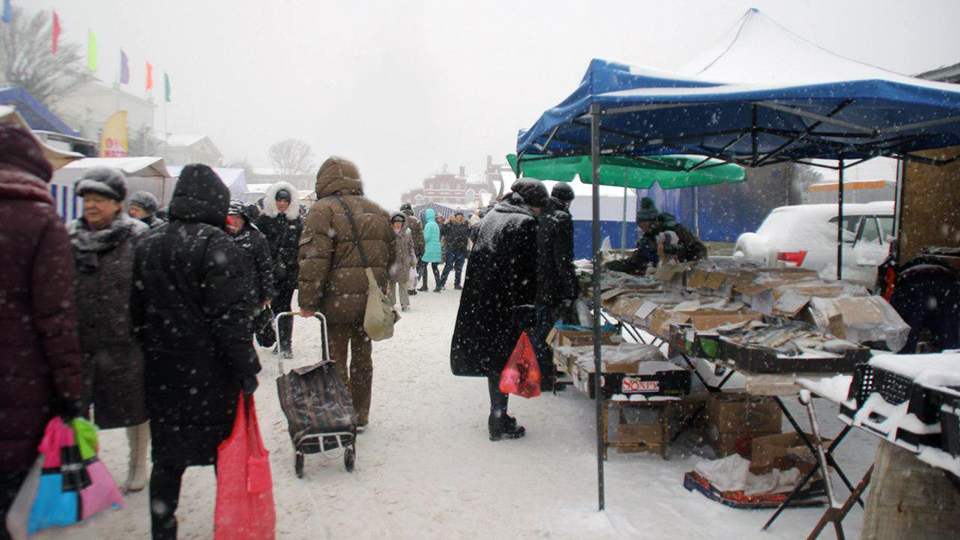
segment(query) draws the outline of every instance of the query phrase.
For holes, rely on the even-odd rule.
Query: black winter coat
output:
[[[470,255],[451,347],[451,366],[453,374],[459,376],[484,376],[497,375],[502,371],[524,328],[530,328],[534,325],[533,304],[535,299],[537,231],[537,219],[531,208],[523,203],[519,195],[513,194],[499,203],[486,215],[478,226],[477,239]]]
[[[293,290],[297,285],[299,268],[298,264],[299,240],[303,230],[303,220],[299,217],[291,219],[284,213],[279,213],[274,218],[262,213],[256,222],[256,226],[266,238],[270,247],[270,253],[273,263],[273,276],[276,289],[281,290]]]
[[[231,432],[240,393],[239,380],[254,376],[261,369],[252,343],[248,291],[254,287],[252,273],[247,270],[242,251],[218,225],[225,223],[230,193],[214,175],[215,184],[205,176],[192,176],[189,165],[182,174],[169,207],[170,222],[165,226],[151,231],[141,238],[136,250],[131,312],[146,361],[146,396],[151,425],[153,462],[178,466],[212,464],[219,445]]]
[[[276,295],[273,273],[273,260],[270,253],[270,247],[266,237],[255,227],[244,219],[244,225],[237,235],[232,237],[235,242],[243,251],[248,268],[255,272],[255,286],[251,293],[251,302],[255,307],[259,307],[265,302],[273,299]]]
[[[465,221],[461,224],[450,222],[443,225],[441,232],[447,250],[462,251],[466,252],[471,233],[471,231],[468,223]]]
[[[574,256],[572,216],[560,200],[551,198],[547,206],[540,215],[537,236],[537,289],[536,304],[556,309],[566,300],[575,300],[579,293],[579,287],[573,263]]]
[[[150,229],[143,222],[120,213],[107,229],[96,231],[90,230],[83,218],[70,222],[67,227],[70,236],[75,268],[75,285],[79,335],[83,354],[83,367],[85,378],[84,405],[94,405],[94,420],[100,428],[107,429],[139,425],[147,420],[144,397],[144,358],[133,336],[133,327],[129,311],[136,240]]]

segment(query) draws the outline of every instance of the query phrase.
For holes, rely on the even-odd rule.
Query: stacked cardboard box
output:
[[[778,434],[782,432],[782,412],[777,404],[769,398],[739,394],[716,393],[709,396],[705,412],[706,416],[706,437],[720,458],[737,453],[747,458],[752,450],[751,444],[754,438],[766,435]]]
[[[803,474],[817,466],[817,459],[803,441],[799,433],[795,432],[789,432],[780,434],[755,437],[752,441],[752,448],[750,470],[753,474],[759,475],[768,473],[775,469],[786,470],[798,467]],[[805,434],[809,441],[814,441],[812,434]],[[825,446],[829,448],[831,440],[824,440]]]

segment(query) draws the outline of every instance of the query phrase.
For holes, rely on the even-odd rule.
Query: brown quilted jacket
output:
[[[389,214],[376,204],[364,197],[358,170],[354,164],[341,158],[329,158],[317,173],[316,191],[318,199],[306,216],[303,233],[299,243],[299,307],[322,312],[330,324],[362,324],[365,311],[368,284],[355,238],[344,210],[337,198],[344,201],[352,214],[365,252],[378,284],[383,288],[389,283],[388,269],[396,260],[396,236],[389,221]]]

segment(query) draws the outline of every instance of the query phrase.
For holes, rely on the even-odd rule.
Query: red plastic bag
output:
[[[540,388],[542,376],[533,348],[527,333],[523,332],[508,362],[501,375],[500,384],[500,391],[506,394],[513,394],[528,398],[536,397],[541,394]]]
[[[233,539],[247,539],[254,540],[275,538],[275,512],[268,452],[264,446],[261,437],[253,397],[249,396],[249,407],[245,407],[245,399],[241,393],[234,427],[230,437],[218,447],[217,482],[217,494],[215,512],[215,538],[220,540]]]

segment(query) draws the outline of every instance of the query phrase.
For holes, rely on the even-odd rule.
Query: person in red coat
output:
[[[0,444],[0,538],[8,537],[4,526],[6,514],[38,453],[37,449],[47,423],[56,413],[71,418],[78,414],[83,386],[80,350],[75,316],[73,264],[67,233],[55,209],[47,183],[52,176],[52,166],[43,156],[39,143],[27,129],[11,124],[0,124],[0,253],[0,343],[4,347],[0,359]]]

